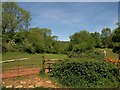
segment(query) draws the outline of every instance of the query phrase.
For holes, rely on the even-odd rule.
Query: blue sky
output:
[[[17,2],[19,6],[27,10],[31,13],[32,20],[31,21],[31,27],[33,27],[48,28],[52,30],[52,35],[56,35],[58,36],[58,40],[66,41],[69,40],[69,36],[81,30],[88,30],[89,32],[93,32],[97,31],[99,32],[104,28],[108,27],[112,29],[113,29],[117,26],[115,25],[118,21],[118,9],[117,2],[33,2]]]

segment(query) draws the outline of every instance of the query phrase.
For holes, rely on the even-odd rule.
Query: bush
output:
[[[7,44],[6,42],[4,49],[5,47],[6,51],[14,52],[15,51],[19,51],[19,46],[16,44],[15,43],[13,40],[10,40]]]
[[[88,50],[88,51],[81,53],[75,52],[71,52],[66,55],[70,58],[89,58],[93,59],[102,60],[104,57],[104,53],[102,51],[98,51]]]
[[[75,60],[65,60],[59,63],[54,64],[54,67],[52,73],[52,77],[57,78],[60,83],[66,86],[78,88],[79,86],[79,88],[88,87],[117,87],[120,80],[118,68],[112,64],[111,63],[107,63],[102,61],[97,61],[89,60],[87,61],[85,60],[81,62],[79,62]]]
[[[28,53],[35,53],[35,49],[30,42],[27,42],[29,41],[25,39],[23,42],[22,48],[21,46],[22,51],[24,51]]]

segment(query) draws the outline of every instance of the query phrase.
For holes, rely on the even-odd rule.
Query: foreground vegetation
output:
[[[82,55],[77,53],[71,54],[71,58],[66,59],[53,65],[52,68],[53,66],[52,72],[45,76],[51,78],[56,81],[63,85],[62,87],[75,88],[115,88],[119,87],[120,77],[119,73],[120,67],[119,69],[116,65],[109,62],[105,62],[104,60],[104,56],[103,51],[102,49],[96,49],[94,50],[98,52],[96,53],[94,53],[94,52],[90,54],[87,52],[82,54]],[[107,51],[107,56],[112,55],[114,55],[114,59],[115,57],[117,60],[117,56],[110,50],[112,49],[106,49]],[[44,70],[43,68],[40,72],[40,75],[46,75],[44,74]]]
[[[110,63],[107,63],[103,61],[92,60],[86,59],[88,60],[80,60],[82,59],[78,60],[73,60],[74,59],[70,60],[66,60],[56,64],[54,66],[51,77],[53,77],[57,79],[60,83],[71,88],[88,88],[86,87],[95,88],[114,88],[119,86],[120,79],[119,72],[118,68],[114,65]]]

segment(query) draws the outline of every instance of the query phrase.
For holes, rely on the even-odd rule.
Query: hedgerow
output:
[[[96,89],[96,87],[100,88],[102,87],[107,88],[114,87],[118,87],[120,81],[119,70],[116,66],[110,63],[107,63],[103,61],[84,60],[82,62],[78,62],[78,60],[64,60],[64,61],[54,64],[54,67],[52,71],[52,77],[56,78],[60,83],[64,85],[73,88],[71,87],[75,88],[78,87],[76,88],[93,87],[91,88],[95,87]]]
[[[89,51],[81,52],[71,52],[67,53],[67,56],[70,58],[89,58],[98,60],[102,60],[104,57],[104,53],[102,51],[98,51],[88,50]]]

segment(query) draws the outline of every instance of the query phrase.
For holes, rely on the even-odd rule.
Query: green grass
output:
[[[29,68],[40,67],[41,65],[41,61],[42,59],[37,58],[35,59],[29,59],[21,61],[18,61],[5,63],[2,64],[2,70],[5,71],[11,69],[13,69],[20,68],[18,69],[23,68]]]
[[[65,59],[68,57],[66,55],[60,54],[31,54],[20,52],[5,52],[7,53],[3,53],[2,56],[2,60],[19,59],[17,58],[29,58],[31,59],[27,59],[22,61],[18,61],[6,63],[3,63],[2,66],[3,71],[9,70],[10,68],[12,69],[19,68],[17,67],[22,68],[30,68],[37,67],[41,67],[41,64],[42,56],[45,56],[45,58],[52,59]],[[118,58],[117,54],[113,53],[112,50],[113,49],[106,49],[108,48],[105,49],[107,53],[107,57],[111,58],[116,59]],[[101,49],[98,48],[94,50],[102,50],[103,52],[103,49]]]
[[[2,56],[2,60],[8,60],[12,59],[25,58],[34,58],[38,57],[38,58],[44,55],[46,57],[44,58],[55,59],[60,59],[67,58],[67,56],[62,54],[30,54],[23,52],[5,52],[7,53],[3,53]]]
[[[108,48],[105,49],[107,53],[107,57],[115,59],[118,59],[118,55],[117,54],[112,52],[112,49],[106,49]]]
[[[117,54],[112,52],[112,49],[104,48],[106,49],[95,48],[95,50],[105,51],[103,50],[105,50],[107,55],[106,56],[107,58],[118,59],[118,55]]]
[[[2,68],[3,72],[9,70],[9,69],[24,68],[28,68],[41,67],[42,59],[43,59],[42,56],[45,56],[45,58],[52,59],[64,59],[68,57],[66,55],[58,54],[31,54],[19,52],[5,52],[7,53],[3,53],[2,58],[2,60],[19,59],[17,58],[30,58],[22,61],[17,61],[5,63],[2,63]]]
[[[67,57],[67,55],[61,54],[41,54],[45,56],[45,58],[54,59],[66,59]]]
[[[30,54],[23,52],[6,52],[2,54],[2,60],[7,60],[14,59],[23,58],[27,58],[36,57],[36,54]]]
[[[45,58],[52,59],[65,59],[68,57],[66,55],[60,54],[31,54],[20,52],[5,52],[7,53],[3,53],[2,56],[2,60],[19,59],[17,58],[29,58],[31,59],[27,59],[22,61],[17,61],[13,62],[5,63],[2,64],[3,70],[4,71],[6,69],[13,68],[17,68],[19,65],[19,68],[27,68],[32,67],[30,68],[35,67],[40,67],[41,65],[42,56],[45,56]],[[111,58],[116,59],[118,58],[117,54],[113,53],[112,50],[113,49],[106,49],[108,48],[105,49],[107,53],[107,57]],[[98,48],[94,50],[99,50],[103,51],[103,49]]]

